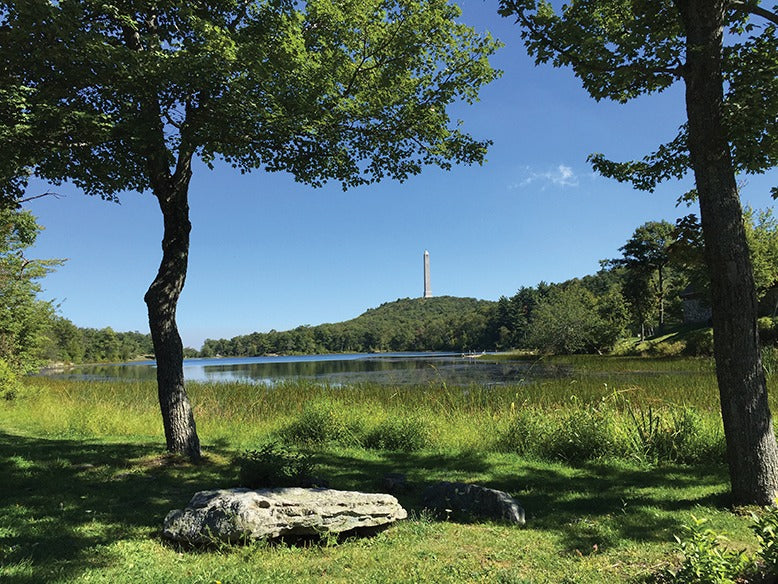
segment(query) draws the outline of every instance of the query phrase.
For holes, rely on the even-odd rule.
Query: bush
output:
[[[725,460],[726,447],[723,434],[720,425],[717,423],[712,426],[706,425],[705,420],[698,412],[690,408],[684,408],[680,411],[674,411],[672,421],[672,444],[670,454],[670,460],[687,464]]]
[[[676,341],[667,341],[654,344],[651,345],[648,352],[651,356],[660,357],[678,357],[684,354],[687,350],[687,343],[683,340]]]
[[[607,296],[599,299],[591,292],[578,282],[565,287],[558,286],[551,289],[546,297],[535,306],[527,332],[527,343],[546,352],[561,354],[569,354],[598,351],[611,348],[623,332],[624,316],[614,303],[608,303],[614,298]]]
[[[319,445],[329,443],[338,443],[346,445],[358,444],[360,441],[358,437],[362,430],[356,424],[348,424],[341,412],[336,410],[336,406],[326,403],[315,403],[304,408],[298,419],[280,431],[280,435],[285,441],[297,444],[310,445]]]
[[[388,418],[367,434],[363,445],[368,448],[410,452],[419,450],[429,445],[430,439],[430,431],[428,423],[421,418],[400,416],[396,418]]]
[[[713,330],[710,328],[705,328],[692,331],[686,335],[686,347],[685,354],[692,356],[713,356]]]
[[[723,460],[725,448],[722,435],[712,432],[706,426],[703,418],[693,409],[670,410],[650,407],[643,409],[633,409],[628,403],[627,410],[632,426],[629,430],[630,448],[634,456],[643,461],[652,462],[666,461],[684,463],[694,463],[713,460]]]
[[[727,538],[705,527],[706,519],[698,519],[692,516],[692,523],[683,527],[686,534],[686,540],[675,537],[684,560],[677,571],[667,571],[666,576],[668,581],[674,584],[733,584],[750,563],[749,558],[742,552],[736,552],[725,549],[721,545],[721,541]]]
[[[241,486],[254,489],[259,488],[285,487],[296,486],[306,487],[313,486],[316,481],[313,477],[314,464],[308,454],[292,449],[286,448],[282,450],[277,443],[273,442],[261,446],[258,450],[250,450],[237,457],[235,461],[239,469],[239,482]]]
[[[617,427],[613,414],[605,409],[590,405],[573,409],[566,413],[562,419],[561,427],[548,436],[547,453],[549,457],[563,460],[572,463],[596,459],[612,454],[618,450]]]
[[[752,513],[753,524],[752,528],[760,545],[752,558],[743,551],[737,552],[723,548],[720,543],[727,538],[704,526],[707,520],[692,517],[692,522],[684,527],[685,540],[675,536],[683,561],[677,570],[663,570],[661,581],[671,584],[734,584],[738,582],[773,582],[768,577],[778,576],[778,507],[772,506],[764,511],[760,517]]]
[[[763,346],[774,345],[778,342],[778,323],[775,318],[767,317],[758,318],[757,325],[760,341]]]
[[[516,453],[529,458],[544,458],[547,440],[553,431],[551,427],[549,415],[538,408],[519,408],[511,418],[506,428],[499,434],[496,445],[499,450]]]
[[[514,452],[526,457],[550,460],[563,460],[573,463],[591,460],[619,452],[618,428],[612,412],[596,406],[582,405],[574,408],[549,412],[536,408],[522,408],[512,417],[507,427],[497,438],[497,449]]]
[[[16,374],[9,364],[4,360],[0,358],[0,398],[10,401],[19,396],[20,385]]]
[[[778,574],[778,507],[772,505],[760,518],[753,514],[754,524],[752,527],[759,543],[759,548],[757,552],[757,556],[761,561],[767,573],[774,576]]]
[[[757,558],[761,560],[763,568],[772,576],[778,575],[778,508],[774,504],[760,517],[753,515],[754,524],[752,527],[759,543],[759,548],[756,553]]]

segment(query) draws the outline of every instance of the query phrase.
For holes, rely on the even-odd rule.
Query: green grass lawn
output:
[[[733,546],[754,546],[746,519],[728,511],[726,474],[722,467],[665,465],[654,469],[622,463],[593,462],[577,467],[555,463],[529,462],[508,454],[446,453],[431,452],[399,453],[324,448],[316,454],[319,470],[335,488],[380,491],[380,479],[389,472],[406,472],[411,488],[398,497],[412,517],[371,539],[342,541],[337,545],[322,543],[260,545],[206,550],[184,550],[159,538],[162,521],[168,510],[183,506],[196,490],[235,486],[235,470],[229,463],[229,453],[211,445],[205,462],[195,465],[165,456],[157,446],[141,442],[49,439],[1,433],[0,438],[0,469],[4,482],[0,498],[0,581],[13,583],[68,582],[620,582],[638,581],[672,559],[672,538],[692,515],[710,517],[714,528],[729,532]],[[426,483],[442,479],[474,482],[511,492],[527,510],[527,527],[519,528],[489,522],[463,523],[428,516],[419,506],[419,492]]]
[[[206,458],[195,465],[164,454],[153,385],[137,384],[92,384],[35,379],[17,399],[0,404],[0,581],[14,584],[48,582],[180,582],[184,583],[303,582],[471,582],[532,583],[645,582],[656,570],[678,561],[673,539],[693,517],[709,517],[711,528],[728,533],[730,547],[752,549],[757,545],[746,513],[728,507],[728,475],[720,458],[683,464],[624,455],[581,460],[529,457],[501,446],[488,436],[513,420],[517,399],[520,409],[532,408],[551,422],[594,403],[628,425],[623,402],[607,398],[619,378],[631,389],[632,407],[671,402],[675,386],[679,403],[694,402],[714,420],[715,386],[708,366],[702,372],[625,377],[602,376],[606,368],[538,388],[514,387],[475,396],[471,390],[438,387],[415,393],[366,387],[332,391],[304,385],[287,387],[286,395],[247,386],[195,386],[191,388]],[[325,403],[344,410],[346,426],[361,418],[366,432],[389,419],[413,416],[428,423],[429,437],[423,448],[407,452],[372,449],[340,439],[310,445],[319,476],[327,478],[332,488],[381,491],[382,477],[393,471],[406,474],[410,488],[397,496],[411,517],[372,538],[185,549],[160,538],[161,524],[168,510],[183,507],[195,491],[237,485],[237,469],[231,459],[245,448],[279,436],[305,412],[308,403]],[[527,525],[521,528],[483,521],[463,522],[429,515],[419,504],[423,487],[439,479],[472,482],[510,492],[526,507]],[[570,406],[570,385],[579,390],[577,400]],[[639,367],[651,369],[651,360],[643,360]]]

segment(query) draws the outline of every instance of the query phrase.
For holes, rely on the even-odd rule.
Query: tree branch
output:
[[[515,13],[522,26],[529,30],[535,35],[540,38],[555,51],[566,58],[571,66],[576,70],[609,73],[615,73],[623,71],[636,71],[642,74],[670,75],[677,78],[683,77],[685,67],[683,63],[676,61],[675,66],[657,67],[647,67],[643,64],[618,65],[609,67],[604,65],[598,60],[587,60],[582,58],[581,53],[576,47],[563,46],[550,37],[543,27],[538,27],[533,19],[526,16],[523,10],[517,10]]]
[[[18,200],[18,203],[21,204],[48,196],[51,196],[57,199],[63,198],[63,195],[49,191],[47,192],[29,197]]]
[[[251,0],[244,0],[241,5],[238,9],[236,14],[232,21],[228,25],[228,30],[234,33],[237,29],[241,22],[246,18],[247,14],[247,10]]]
[[[774,24],[778,25],[778,14],[770,11],[755,4],[750,4],[741,0],[732,0],[731,5],[734,9],[750,14],[760,16],[773,23]]]

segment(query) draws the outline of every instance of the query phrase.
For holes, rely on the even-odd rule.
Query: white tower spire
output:
[[[424,256],[424,298],[431,298],[432,296],[431,286],[430,279],[430,263],[429,252],[425,249]]]

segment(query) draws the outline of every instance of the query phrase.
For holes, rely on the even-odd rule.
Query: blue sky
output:
[[[678,196],[690,187],[691,181],[667,183],[651,195],[593,174],[585,159],[591,152],[602,152],[616,160],[639,158],[673,137],[684,116],[682,86],[623,105],[591,100],[569,70],[535,67],[520,41],[518,28],[496,14],[496,1],[465,0],[462,20],[482,31],[489,30],[507,45],[491,61],[505,75],[483,90],[479,104],[451,110],[473,136],[494,140],[486,165],[441,171],[432,167],[404,183],[388,182],[343,192],[337,183],[316,190],[296,183],[287,175],[261,172],[243,176],[227,167],[196,166],[190,192],[192,231],[189,272],[177,315],[184,344],[198,348],[205,339],[346,320],[386,301],[423,295],[423,250],[430,250],[433,294],[494,299],[540,281],[560,281],[596,272],[599,259],[614,257],[635,228],[647,220],[673,219],[697,210],[674,205]],[[67,263],[43,281],[44,297],[60,303],[60,313],[80,326],[148,332],[143,294],[156,273],[161,253],[162,218],[153,196],[127,192],[118,205],[86,196],[68,185],[54,188],[61,198],[46,197],[26,204],[45,228],[31,256],[67,258]],[[773,206],[768,189],[778,184],[778,171],[744,178],[743,202],[759,208]]]

